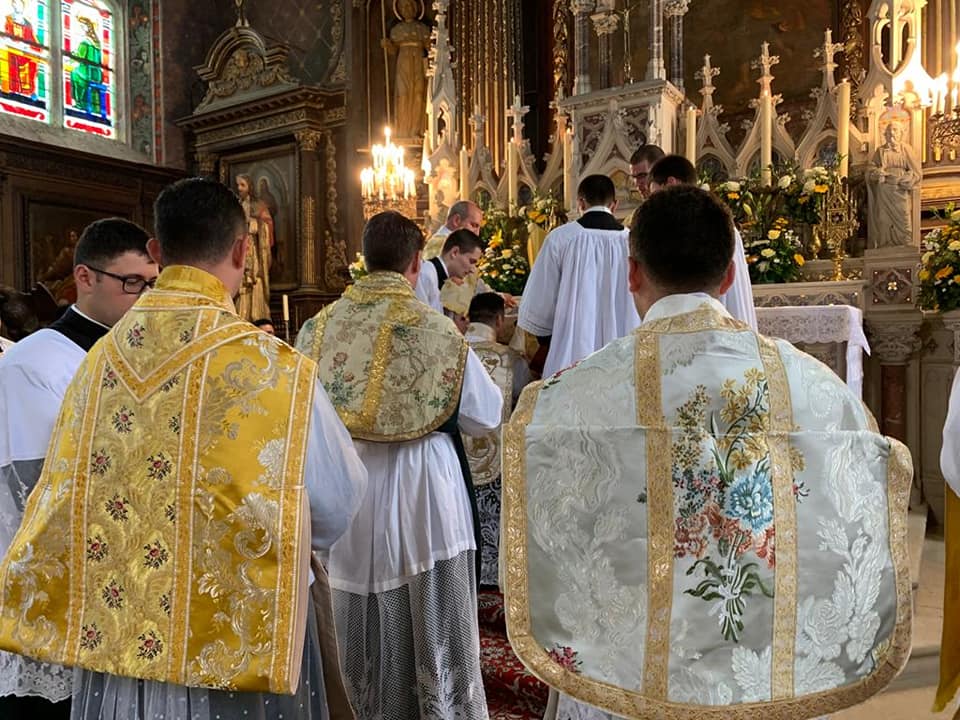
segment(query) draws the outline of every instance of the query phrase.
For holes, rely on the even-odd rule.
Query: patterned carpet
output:
[[[547,687],[527,672],[512,650],[507,639],[502,594],[496,591],[482,590],[479,594],[479,617],[481,648],[481,663],[489,712],[491,720],[541,720],[545,709],[548,693]]]

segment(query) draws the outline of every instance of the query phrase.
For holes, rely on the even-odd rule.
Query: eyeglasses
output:
[[[121,282],[123,292],[127,294],[137,295],[141,294],[148,288],[154,288],[157,279],[152,279],[148,280],[138,275],[120,275],[98,268],[92,266],[86,265],[87,268],[97,273],[108,276]]]
[[[641,179],[646,178],[650,175],[649,174],[648,172],[642,172],[638,173],[632,174],[629,176],[634,179]]]

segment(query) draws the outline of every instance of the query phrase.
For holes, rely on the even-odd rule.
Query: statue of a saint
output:
[[[426,63],[425,52],[430,46],[430,30],[427,25],[417,20],[419,4],[418,0],[398,0],[394,7],[401,21],[390,30],[390,38],[383,38],[382,45],[391,53],[397,53],[394,89],[394,135],[398,138],[409,139],[421,136],[424,130],[426,107]]]
[[[246,266],[237,304],[238,315],[247,320],[267,319],[271,317],[269,303],[269,275],[272,258],[272,247],[274,242],[273,221],[268,208],[256,197],[250,176],[244,173],[236,176],[237,191],[246,216],[247,230],[250,241],[246,258]]]
[[[919,218],[914,217],[914,193],[922,177],[922,171],[911,147],[902,141],[903,128],[899,122],[889,122],[884,131],[885,143],[876,149],[867,172],[868,208],[868,228],[871,245],[876,248],[910,245],[913,237],[914,224]]]

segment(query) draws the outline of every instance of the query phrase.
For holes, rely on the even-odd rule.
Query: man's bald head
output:
[[[482,211],[476,203],[468,200],[455,202],[449,209],[445,225],[449,230],[454,231],[464,228],[469,230],[475,234],[479,235],[483,217]]]

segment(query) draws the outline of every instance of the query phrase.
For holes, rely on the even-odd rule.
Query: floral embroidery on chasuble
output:
[[[320,379],[341,419],[354,438],[372,441],[391,442],[415,439],[434,431],[452,416],[459,404],[468,345],[452,321],[418,300],[408,281],[398,273],[376,272],[362,278],[344,292],[343,296],[305,323],[297,338],[297,348],[317,362]]]
[[[302,475],[315,374],[315,363],[238,318],[223,284],[193,267],[166,267],[157,283],[88,355],[67,392],[42,475],[27,504],[24,520],[0,569],[0,647],[38,659],[107,673],[196,686],[292,694],[299,681],[306,614],[309,527]]]
[[[693,296],[676,296],[673,314],[653,320],[572,368],[526,390],[504,434],[503,534],[508,631],[519,658],[539,677],[566,694],[619,716],[681,718],[798,718],[826,714],[857,703],[880,691],[905,664],[910,649],[910,592],[906,548],[906,512],[913,466],[905,446],[871,431],[872,418],[831,371],[783,342],[759,338],[715,303]]]
[[[471,346],[486,370],[501,392],[503,398],[502,425],[506,424],[510,416],[513,394],[514,356],[508,347],[494,342],[473,342]],[[488,484],[500,478],[501,468],[501,434],[499,430],[479,436],[463,436],[465,451],[469,462],[473,484],[479,486]]]

